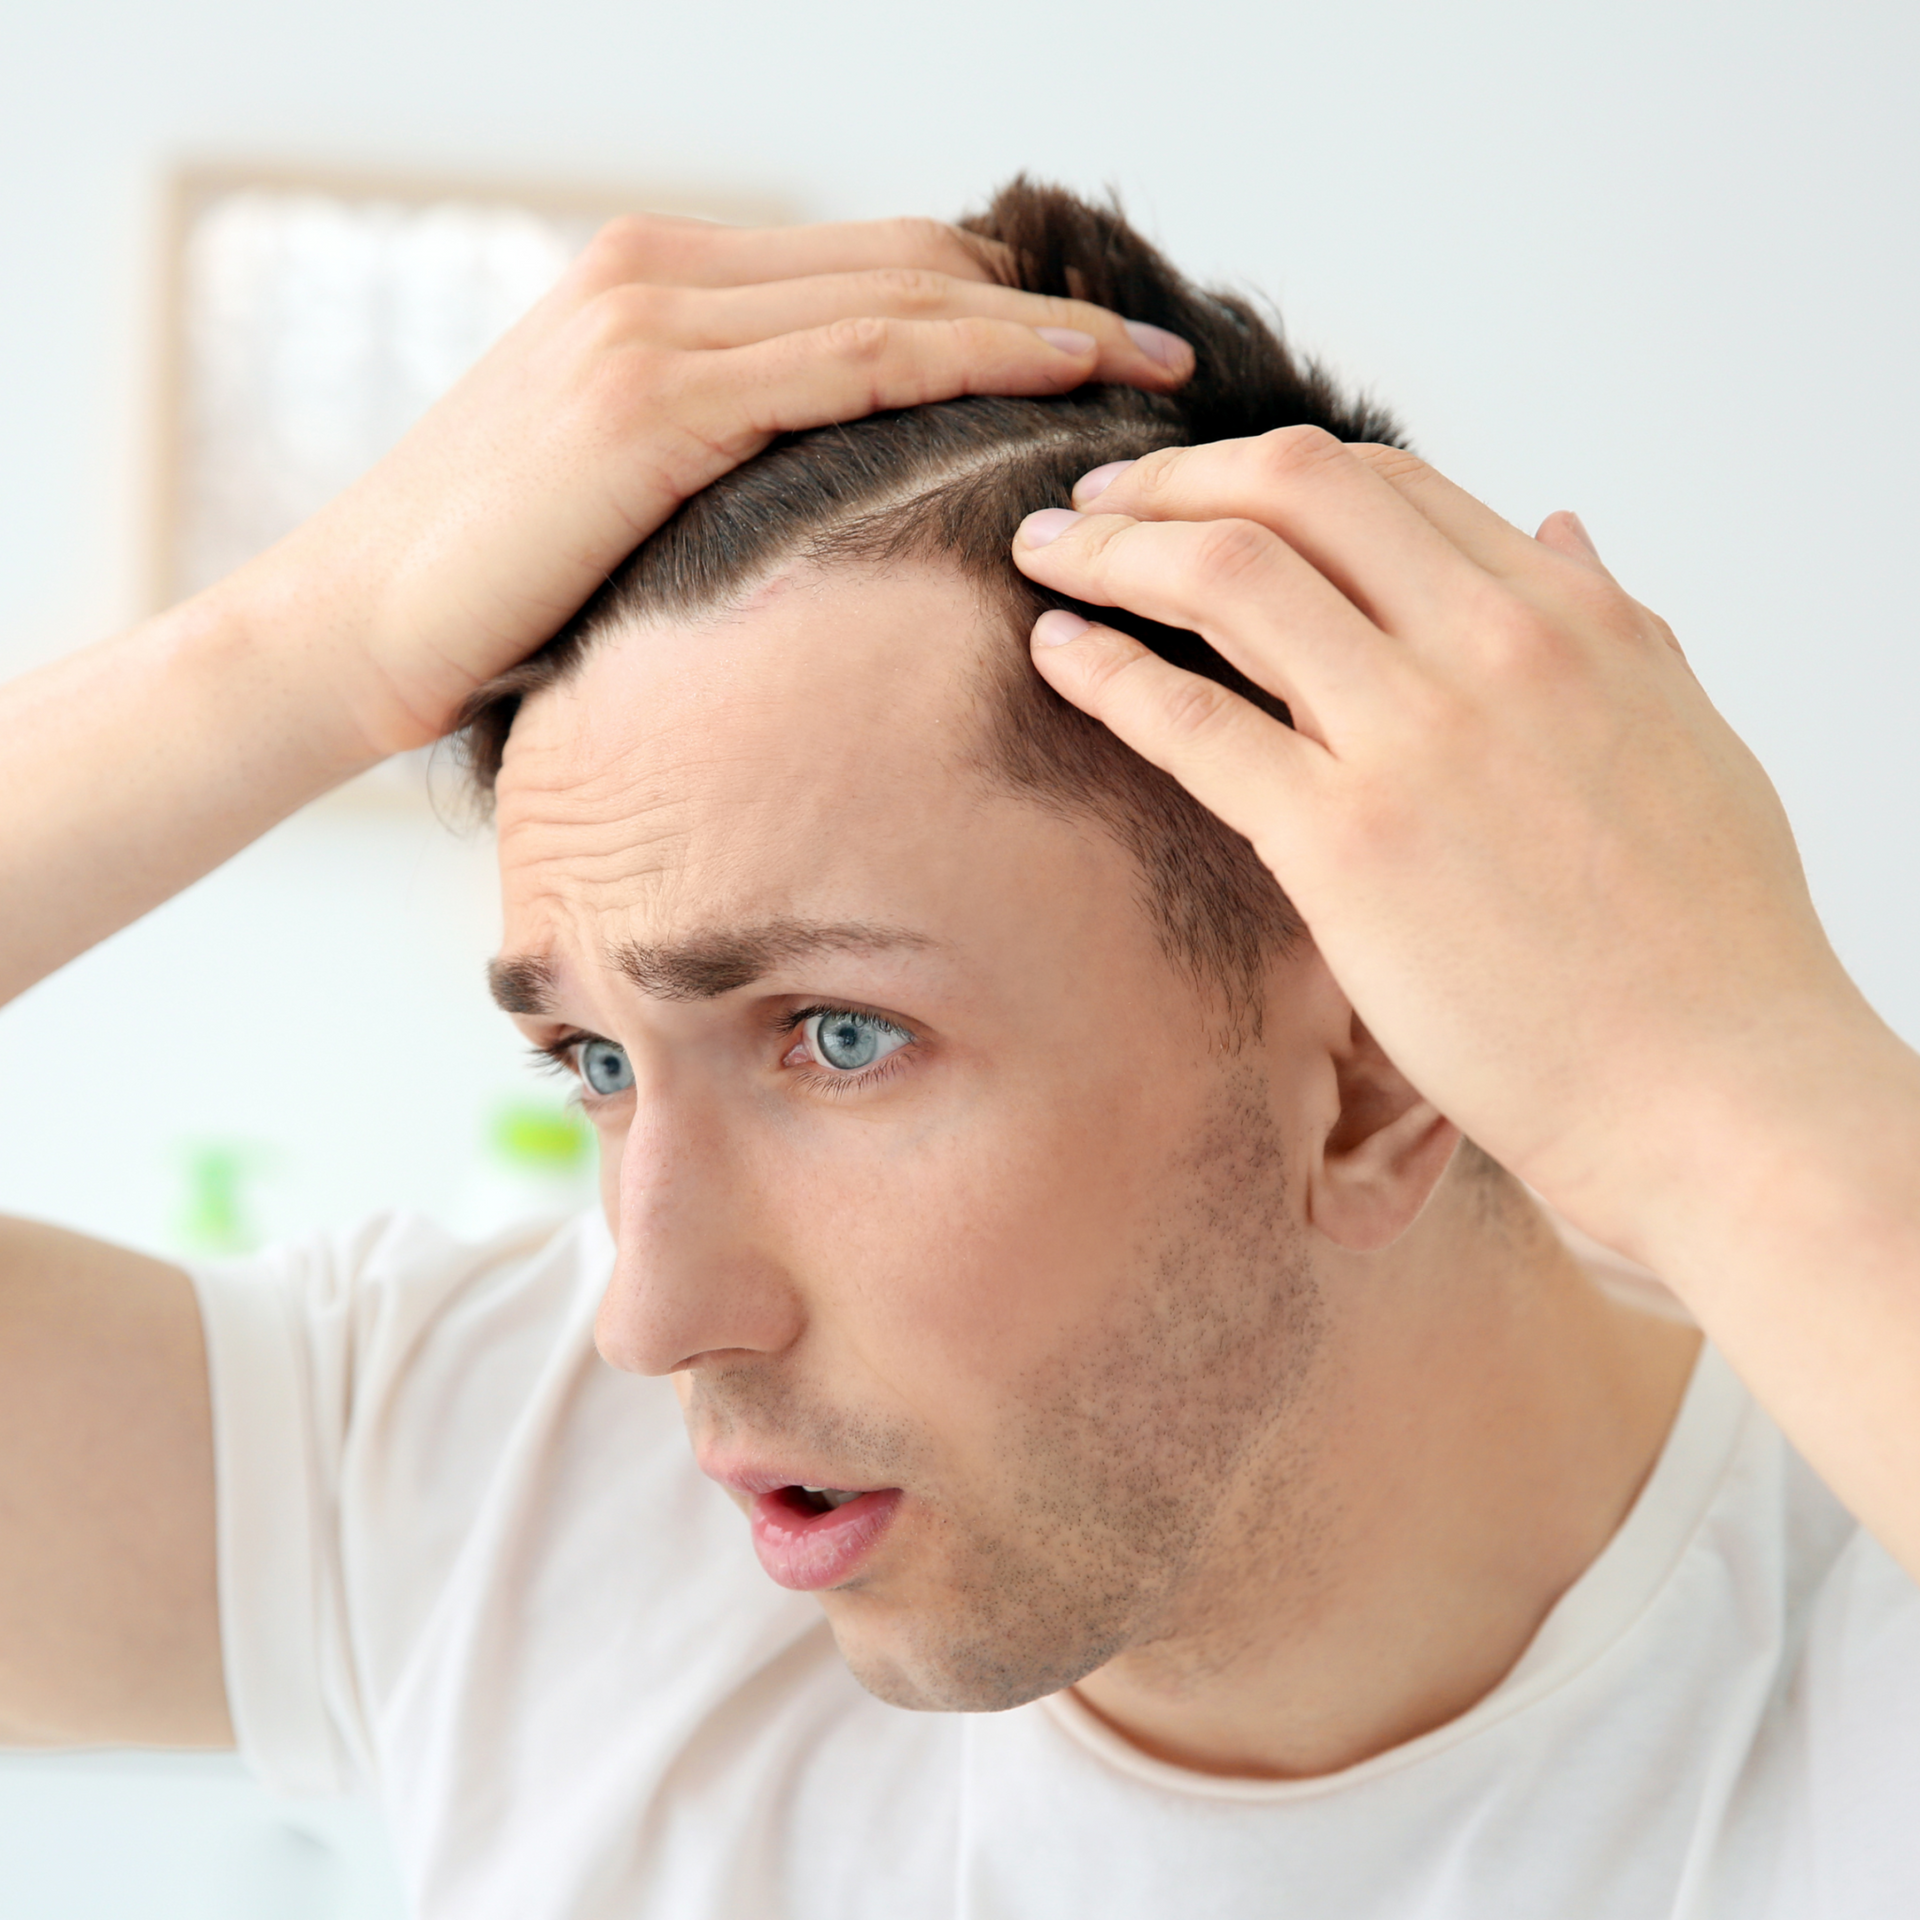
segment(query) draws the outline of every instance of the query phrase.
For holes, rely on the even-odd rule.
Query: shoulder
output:
[[[203,1285],[279,1286],[311,1317],[346,1311],[368,1316],[394,1312],[410,1319],[442,1311],[460,1301],[476,1304],[517,1302],[522,1309],[543,1300],[555,1306],[581,1284],[603,1285],[613,1252],[604,1224],[596,1213],[528,1222],[479,1240],[463,1239],[428,1217],[409,1211],[372,1216],[349,1226],[273,1246],[257,1254],[202,1268]]]
[[[590,1344],[592,1317],[612,1266],[613,1249],[597,1214],[525,1225],[480,1242],[463,1241],[421,1215],[395,1213],[242,1258],[191,1269],[207,1328],[217,1396],[223,1372],[258,1371],[272,1349],[283,1349],[313,1400],[312,1413],[324,1426],[332,1414],[343,1426],[391,1394],[417,1390],[442,1373],[458,1376],[479,1392],[512,1392],[512,1376],[537,1374],[561,1352]]]

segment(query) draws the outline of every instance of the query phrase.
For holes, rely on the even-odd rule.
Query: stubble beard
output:
[[[858,1603],[828,1608],[844,1658],[864,1687],[892,1705],[925,1710],[1001,1711],[1065,1689],[1122,1654],[1153,1648],[1167,1664],[1192,1670],[1229,1661],[1240,1622],[1262,1602],[1247,1586],[1270,1581],[1309,1551],[1311,1516],[1297,1493],[1309,1447],[1304,1416],[1321,1335],[1321,1307],[1304,1234],[1288,1209],[1283,1146],[1263,1077],[1244,1066],[1225,1074],[1217,1106],[1167,1183],[1167,1208],[1134,1253],[1097,1338],[1009,1383],[997,1510],[976,1520],[949,1509],[939,1602],[872,1632]]]

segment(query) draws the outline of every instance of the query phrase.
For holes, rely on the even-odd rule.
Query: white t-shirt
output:
[[[1050,1920],[1054,1919],[1597,1920],[1911,1920],[1920,1915],[1920,1593],[1821,1487],[1715,1354],[1704,1353],[1663,1456],[1623,1527],[1494,1693],[1454,1723],[1337,1775],[1286,1784],[1201,1777],[1141,1756],[1064,1696],[998,1715],[912,1714],[876,1702],[845,1671],[815,1602],[767,1581],[732,1502],[694,1469],[670,1385],[614,1372],[593,1354],[590,1329],[612,1252],[594,1219],[470,1248],[405,1217],[196,1275],[209,1338],[218,1470],[220,1580],[227,1683],[241,1750],[268,1783],[299,1792],[368,1783],[384,1803],[419,1912],[437,1920]]]

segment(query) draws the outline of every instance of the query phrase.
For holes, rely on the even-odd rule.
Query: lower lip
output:
[[[802,1495],[789,1487],[758,1495],[750,1508],[753,1545],[764,1570],[779,1586],[798,1591],[818,1591],[846,1584],[875,1550],[893,1520],[903,1495],[899,1488],[868,1492],[837,1508],[816,1513],[808,1510]]]

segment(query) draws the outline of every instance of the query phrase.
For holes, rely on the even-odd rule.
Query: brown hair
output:
[[[953,567],[1021,640],[996,661],[984,693],[984,773],[1026,798],[1097,820],[1136,860],[1145,904],[1169,953],[1257,1025],[1263,968],[1303,931],[1293,908],[1246,841],[1048,687],[1030,667],[1023,639],[1040,611],[1063,604],[1133,633],[1163,657],[1234,689],[1284,720],[1285,706],[1240,675],[1193,634],[1042,592],[1013,568],[1008,550],[1026,514],[1068,500],[1074,480],[1095,466],[1161,449],[1312,423],[1343,439],[1400,442],[1394,422],[1371,405],[1342,397],[1322,370],[1292,354],[1274,324],[1241,296],[1193,287],[1117,211],[1018,177],[961,228],[998,245],[983,252],[1002,281],[1038,293],[1083,299],[1181,335],[1196,351],[1194,376],[1174,395],[1094,385],[1054,399],[963,398],[788,436],[701,491],[635,551],[567,626],[528,661],[479,690],[463,712],[463,749],[476,785],[490,793],[514,717],[524,698],[565,678],[598,640],[642,620],[694,617],[734,604],[779,567],[805,560],[856,565],[928,559]]]

